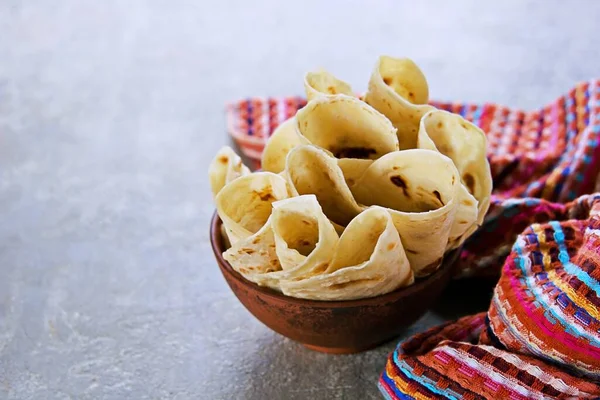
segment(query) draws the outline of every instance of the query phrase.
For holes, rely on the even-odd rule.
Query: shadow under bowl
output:
[[[446,254],[443,264],[438,270],[428,277],[416,280],[414,284],[380,296],[356,300],[340,301],[323,301],[294,298],[246,280],[242,275],[235,271],[221,254],[227,249],[226,243],[221,233],[222,222],[215,211],[211,222],[210,231],[211,245],[220,269],[229,286],[239,300],[250,313],[269,328],[286,337],[301,343],[309,349],[328,353],[345,354],[361,352],[375,347],[394,338],[418,319],[432,306],[449,282],[459,250]]]

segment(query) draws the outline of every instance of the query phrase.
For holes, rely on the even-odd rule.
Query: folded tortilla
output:
[[[336,161],[338,165],[342,171],[343,175],[348,186],[354,185],[362,176],[366,170],[373,162],[373,160],[367,159],[343,158]]]
[[[250,170],[242,162],[241,158],[228,146],[224,146],[219,150],[209,166],[209,181],[211,188],[213,198],[217,196],[218,192],[228,183],[241,176],[244,176],[250,174]]]
[[[479,226],[477,221],[479,216],[478,209],[478,201],[469,193],[464,185],[461,183],[458,187],[456,198],[457,202],[457,209],[454,221],[452,225],[446,250],[451,250],[457,248],[470,236],[477,230]]]
[[[271,226],[271,218],[269,218],[265,224],[256,233],[238,241],[227,250],[223,254],[224,259],[227,260],[234,270],[238,272],[247,279],[258,284],[256,277],[276,271],[281,271],[282,268],[277,255],[273,232]]]
[[[397,229],[412,268],[416,276],[425,276],[436,270],[441,264],[455,219],[458,203],[457,198],[460,188],[460,176],[452,160],[436,151],[419,149],[413,149],[390,153],[373,162],[366,170],[358,182],[350,188],[357,202],[366,205],[378,205],[387,208]]]
[[[215,200],[218,214],[222,220],[229,240],[232,245],[252,235],[260,230],[266,222],[271,214],[273,202],[285,199],[289,197],[288,189],[286,180],[280,176],[269,172],[257,172],[235,179],[223,187],[219,192]]]
[[[407,58],[395,58],[387,56],[381,56],[378,60],[371,76],[365,97],[365,101],[387,117],[397,129],[397,133],[400,150],[416,148],[420,120],[424,114],[435,108],[427,104],[429,94],[427,81],[419,67],[411,60]]]
[[[435,150],[451,158],[459,171],[462,183],[478,202],[478,212],[477,225],[481,225],[489,207],[492,188],[492,180],[489,163],[487,157],[487,139],[483,131],[475,125],[458,115],[441,110],[434,110],[425,115],[420,124],[417,147],[421,148]]]
[[[261,168],[265,171],[276,173],[279,173],[285,169],[285,162],[287,155],[292,148],[302,143],[296,131],[296,121],[294,116],[285,121],[277,127],[267,142],[264,149],[261,160]]]
[[[340,239],[334,257],[325,273],[302,279],[285,279],[281,281],[281,288],[284,294],[294,297],[317,300],[348,300],[372,297],[390,292],[400,287],[406,286],[414,282],[414,276],[403,248],[400,239],[389,214],[385,209],[378,207],[373,207],[366,210],[350,222]]]
[[[354,96],[351,86],[347,83],[337,78],[327,71],[323,69],[319,70],[319,71],[307,73],[304,78],[304,84],[307,100],[310,101],[317,97],[325,95],[325,96],[329,95],[344,94],[350,96]]]
[[[327,217],[338,225],[345,226],[357,215],[363,210],[354,199],[336,159],[322,149],[312,145],[301,145],[296,147],[288,154],[285,172],[293,194],[297,195],[314,194]]]
[[[315,196],[307,195],[284,200],[273,203],[273,212],[264,228],[254,235],[239,242],[224,253],[224,257],[232,266],[236,270],[249,280],[262,286],[266,286],[276,290],[280,290],[280,280],[285,279],[301,279],[323,273],[329,266],[339,239],[335,229],[323,213]]]
[[[387,118],[369,105],[357,98],[341,94],[336,95],[317,97],[312,100],[296,114],[296,127],[302,142],[306,144],[313,144],[326,150],[338,158],[376,159],[387,153],[398,149],[398,142],[395,129]]]

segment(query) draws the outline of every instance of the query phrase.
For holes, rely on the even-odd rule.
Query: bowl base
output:
[[[354,354],[370,350],[379,346],[381,344],[376,344],[363,347],[350,347],[346,348],[326,347],[311,345],[307,344],[303,344],[303,346],[313,351],[330,354]]]

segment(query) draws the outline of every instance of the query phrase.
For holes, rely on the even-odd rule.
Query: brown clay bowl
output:
[[[231,289],[246,309],[265,325],[280,334],[300,343],[313,350],[329,353],[343,354],[354,353],[370,349],[397,336],[426,312],[445,288],[452,274],[453,266],[459,251],[447,254],[443,264],[436,272],[426,278],[417,280],[413,285],[376,297],[346,301],[321,301],[300,299],[287,296],[268,288],[262,287],[245,279],[221,256],[226,249],[226,245],[221,233],[221,220],[215,212],[211,222],[210,233],[212,248],[221,271]]]

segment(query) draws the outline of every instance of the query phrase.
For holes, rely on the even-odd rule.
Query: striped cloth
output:
[[[532,224],[518,236],[505,262],[488,311],[436,327],[402,342],[389,357],[379,382],[380,389],[386,399],[433,399],[438,398],[463,399],[497,399],[600,398],[600,194],[583,196],[566,205],[566,219]]]
[[[466,243],[459,261],[461,275],[499,275],[500,268],[518,234],[533,222],[545,222],[564,217],[565,203],[593,191],[600,167],[600,80],[593,80],[579,84],[565,95],[538,110],[529,112],[493,104],[471,104],[440,102],[432,102],[433,106],[459,114],[482,128],[489,138],[488,155],[494,181],[494,190],[489,213],[483,225]],[[307,101],[301,97],[251,98],[228,104],[226,110],[228,131],[244,155],[253,163],[252,167],[260,168],[260,157],[266,142],[277,126],[294,115]]]

